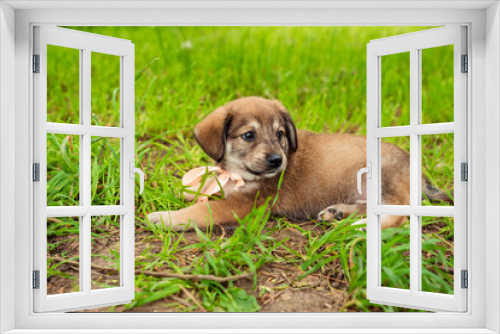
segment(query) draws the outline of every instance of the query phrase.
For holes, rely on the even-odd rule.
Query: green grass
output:
[[[256,208],[246,217],[239,219],[239,226],[229,238],[212,238],[212,228],[205,232],[195,229],[199,242],[187,244],[182,233],[177,233],[168,229],[166,231],[155,226],[151,226],[151,230],[164,241],[164,248],[160,253],[152,254],[146,250],[141,256],[141,260],[136,262],[136,266],[146,269],[151,269],[158,265],[166,264],[169,268],[180,274],[187,272],[196,275],[213,275],[223,277],[246,273],[253,273],[253,290],[257,283],[256,277],[257,271],[263,264],[275,261],[276,257],[271,253],[282,244],[270,236],[270,231],[265,232],[264,227],[270,216],[270,212],[266,206]],[[189,288],[200,292],[203,297],[202,306],[209,311],[256,311],[260,309],[254,297],[234,286],[230,281],[227,286],[217,282],[206,280],[196,282],[181,282],[176,284],[185,284]],[[192,260],[191,264],[182,266],[175,254],[187,250],[192,250],[198,255]],[[237,294],[238,298],[246,300],[245,307],[234,304],[231,300],[233,294]],[[161,291],[154,296],[148,294],[144,297],[149,299],[147,300],[164,298]],[[133,307],[142,304],[140,295],[129,307]],[[142,275],[138,275],[139,280],[148,280]]]
[[[144,213],[163,210],[176,210],[190,205],[180,197],[182,189],[179,177],[192,168],[213,163],[194,141],[192,133],[195,124],[217,107],[238,97],[253,95],[280,100],[289,110],[297,128],[321,132],[348,132],[362,135],[366,133],[366,45],[370,40],[420,30],[427,27],[78,27],[83,31],[129,39],[135,43],[136,79],[136,161],[146,173],[145,193],[135,198],[138,223],[144,223]],[[277,261],[292,264],[302,271],[301,277],[320,272],[327,263],[335,262],[341,266],[349,283],[349,299],[342,311],[395,311],[401,309],[385,306],[375,306],[366,301],[366,235],[349,225],[358,218],[353,217],[336,224],[311,222],[324,232],[317,234],[285,219],[270,217],[267,208],[257,208],[247,217],[241,217],[240,224],[231,236],[213,236],[211,231],[196,231],[199,242],[189,243],[183,233],[149,227],[153,232],[152,238],[164,241],[160,253],[146,248],[136,262],[136,267],[148,270],[159,268],[184,273],[226,276],[258,271],[265,264]],[[172,296],[185,288],[193,292],[207,311],[257,311],[259,307],[254,296],[231,283],[169,279],[138,275],[136,279],[136,300],[126,307],[130,309]],[[79,205],[79,147],[78,136],[48,134],[48,205]],[[49,70],[48,121],[78,123],[78,53],[50,46]],[[423,51],[423,122],[453,122],[450,110],[453,105],[453,78],[442,63],[449,63],[449,47]],[[409,58],[402,54],[382,62],[383,126],[406,125],[409,118]],[[92,138],[92,205],[119,204],[119,146],[114,139]],[[450,293],[450,270],[452,266],[453,221],[442,221],[438,231],[424,235],[426,248],[431,255],[424,258],[425,267],[423,281],[425,290]],[[92,108],[94,124],[117,126],[119,114],[116,60],[110,55],[92,63]],[[437,186],[453,194],[453,135],[424,136],[422,144],[425,174]],[[404,287],[409,276],[404,243],[408,236],[408,227],[393,231],[383,231],[384,240],[397,238],[389,245],[384,244],[382,251],[385,267],[398,269],[385,275],[390,286]],[[272,238],[273,231],[288,228],[298,231],[308,240],[300,253],[286,241]],[[61,235],[74,233],[75,225],[49,223],[49,231]],[[191,248],[195,255],[189,264],[180,260]],[[400,138],[388,138],[393,142],[408,150],[408,142]],[[175,304],[179,311],[196,311],[198,307]],[[274,230],[266,228],[269,219],[278,220]],[[252,289],[260,290],[254,279]]]

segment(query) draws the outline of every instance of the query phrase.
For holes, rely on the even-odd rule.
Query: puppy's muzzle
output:
[[[269,167],[273,168],[277,168],[281,166],[283,161],[282,156],[278,154],[274,153],[267,156],[267,163]]]

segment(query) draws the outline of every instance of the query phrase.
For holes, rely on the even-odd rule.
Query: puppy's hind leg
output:
[[[381,224],[381,228],[382,230],[388,228],[398,227],[402,225],[407,221],[407,217],[405,216],[395,216],[383,215],[382,217]],[[364,218],[359,220],[352,224],[353,225],[367,225],[368,221],[367,218]],[[366,231],[365,227],[361,228],[359,230]]]
[[[317,219],[323,221],[339,220],[344,219],[350,216],[354,213],[361,214],[366,214],[366,203],[361,204],[338,204],[332,205],[328,207],[323,210],[317,215]]]
[[[384,215],[383,214],[381,221],[381,229],[391,228],[396,227],[398,227],[404,224],[408,219],[408,218],[409,217],[405,216]]]

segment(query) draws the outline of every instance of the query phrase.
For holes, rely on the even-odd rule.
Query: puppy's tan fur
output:
[[[363,196],[357,193],[356,171],[366,166],[366,137],[347,134],[321,134],[296,130],[289,114],[281,102],[255,97],[249,97],[236,100],[218,108],[196,126],[195,136],[200,146],[222,168],[232,173],[240,174],[245,181],[245,186],[236,190],[230,188],[225,191],[226,199],[195,204],[179,211],[157,212],[147,215],[150,221],[172,227],[177,230],[187,229],[191,223],[203,228],[209,224],[212,216],[214,225],[236,224],[235,214],[240,217],[246,216],[255,204],[262,205],[268,197],[276,196],[281,172],[286,169],[277,202],[272,208],[273,214],[298,219],[343,219],[356,212],[362,214],[366,212],[366,178],[362,180]],[[394,145],[382,143],[382,191],[383,205],[409,205],[409,154]],[[423,176],[423,191],[430,199],[449,200],[448,196],[432,186]],[[402,216],[383,216],[382,228],[400,226],[407,218]],[[278,167],[271,167],[267,161],[268,157],[273,154],[282,156],[282,164]],[[243,135],[249,132],[256,134],[252,142],[245,140]],[[283,135],[279,140],[278,131]]]

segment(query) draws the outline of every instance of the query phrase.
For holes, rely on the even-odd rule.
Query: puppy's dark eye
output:
[[[284,132],[282,131],[278,131],[277,133],[277,137],[280,141],[282,139]]]
[[[245,141],[250,142],[254,141],[255,137],[255,134],[252,132],[251,131],[244,133],[242,136],[242,137]]]

